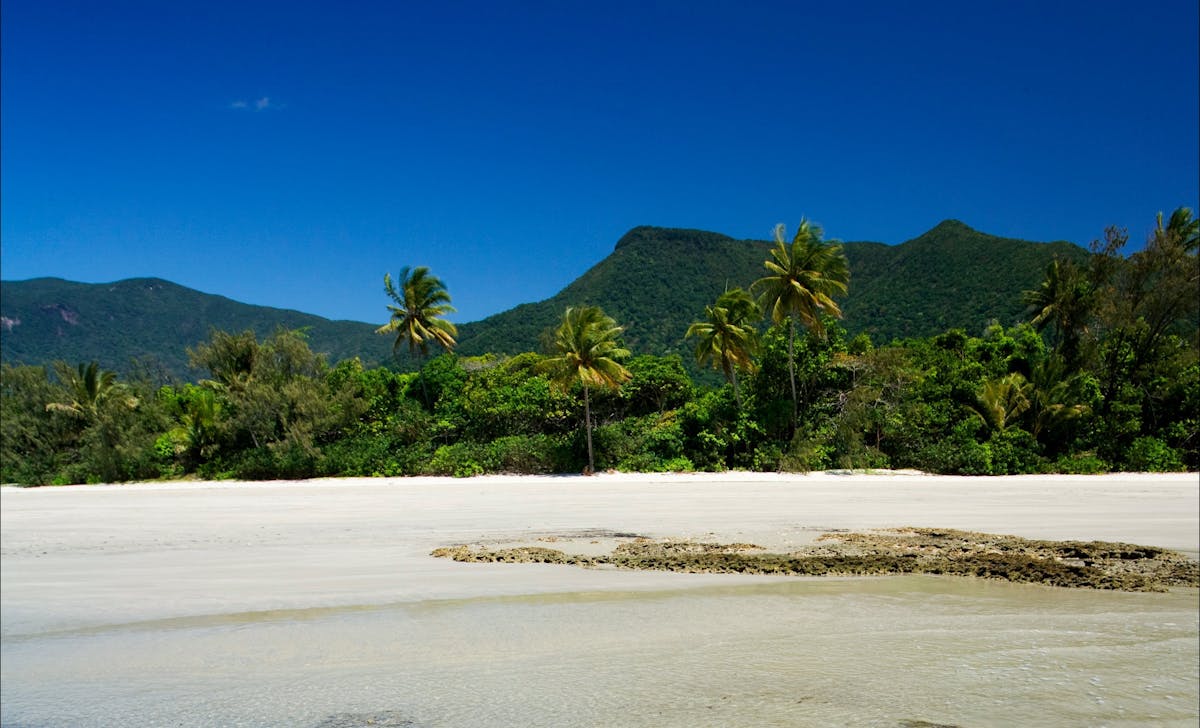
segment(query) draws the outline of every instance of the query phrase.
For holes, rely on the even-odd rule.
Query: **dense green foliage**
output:
[[[1015,305],[1028,307],[1023,323],[994,323],[976,333],[957,328],[880,345],[820,310],[820,327],[790,329],[790,316],[756,336],[754,348],[728,360],[741,376],[740,403],[731,384],[697,387],[679,355],[630,355],[620,322],[584,305],[562,316],[549,353],[444,354],[425,360],[418,371],[402,373],[349,357],[332,366],[312,349],[308,333],[281,327],[267,335],[217,330],[186,352],[192,367],[205,375],[195,384],[164,383],[145,373],[120,376],[93,361],[27,367],[5,363],[0,371],[0,481],[29,484],[116,481],[197,476],[209,478],[297,478],[330,475],[471,475],[489,472],[554,473],[610,469],[645,471],[746,469],[799,471],[830,468],[912,468],[941,473],[984,474],[1200,469],[1200,279],[1194,218],[1178,212],[1154,231],[1142,251],[1125,256],[1126,235],[1110,229],[1088,258],[1050,260]],[[743,296],[714,296],[690,311],[677,336],[698,316],[717,322]],[[712,336],[701,352],[713,361],[724,357]]]
[[[866,332],[876,343],[886,343],[895,339],[930,336],[957,327],[978,335],[993,320],[1007,327],[1024,319],[1021,292],[1037,287],[1047,266],[1055,257],[1083,264],[1088,251],[1066,241],[1041,244],[983,234],[958,221],[946,220],[922,235],[899,246],[847,243],[844,247],[853,275],[852,287],[842,307],[848,330],[854,334]]]

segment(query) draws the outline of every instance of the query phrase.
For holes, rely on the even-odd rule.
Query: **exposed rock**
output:
[[[548,563],[587,567],[610,566],[628,569],[707,573],[736,573],[794,575],[873,575],[918,573],[971,576],[1056,586],[1135,591],[1162,591],[1171,586],[1200,587],[1200,564],[1177,553],[1158,548],[1124,543],[1032,540],[1016,537],[943,529],[907,529],[826,533],[810,546],[788,554],[762,552],[762,547],[746,543],[720,544],[675,539],[653,540],[639,537],[619,544],[609,555],[583,556],[535,545],[497,549],[465,545],[436,549],[432,555],[467,562]]]

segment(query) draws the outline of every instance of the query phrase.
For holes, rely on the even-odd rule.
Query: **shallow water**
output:
[[[183,617],[52,632],[5,633],[2,650],[2,721],[4,726],[316,726],[333,714],[395,712],[423,726],[817,726],[838,725],[895,726],[917,720],[965,726],[1195,726],[1200,710],[1196,589],[1160,594],[1113,593],[921,576],[859,579],[789,579],[751,584],[732,576],[724,586],[655,591],[578,592]]]

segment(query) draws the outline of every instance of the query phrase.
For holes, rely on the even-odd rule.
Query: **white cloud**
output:
[[[252,110],[257,112],[282,109],[284,106],[272,102],[270,97],[265,96],[251,101],[247,101],[243,99],[234,100],[229,104],[229,108],[239,110]]]

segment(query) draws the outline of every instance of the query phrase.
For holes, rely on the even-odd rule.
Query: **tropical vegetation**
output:
[[[761,252],[757,299],[737,287],[695,306],[676,335],[692,342],[688,356],[635,353],[633,325],[585,301],[565,307],[538,338],[546,344],[520,353],[462,354],[448,321],[449,291],[427,269],[412,268],[385,280],[389,321],[378,329],[411,358],[383,365],[315,353],[306,330],[282,327],[268,333],[216,329],[185,353],[191,367],[204,373],[196,382],[166,381],[147,369],[119,374],[93,361],[32,366],[4,363],[0,372],[0,480],[28,485],[191,477],[256,479],[331,476],[472,475],[489,472],[552,473],[599,471],[778,470],[913,468],[932,472],[986,475],[1043,472],[1200,470],[1200,274],[1197,221],[1188,209],[1160,217],[1141,248],[1127,254],[1128,234],[1109,228],[1084,259],[1069,255],[1042,265],[1042,278],[1012,296],[1024,319],[884,341],[849,329],[853,312],[843,304],[854,263],[809,224]],[[697,380],[688,367],[712,367],[725,377]]]

